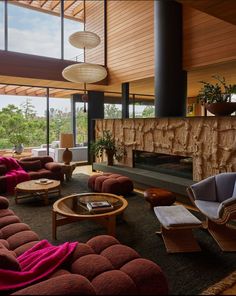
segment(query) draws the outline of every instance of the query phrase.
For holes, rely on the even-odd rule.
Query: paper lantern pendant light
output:
[[[80,31],[73,33],[69,38],[69,40],[70,44],[77,48],[91,49],[96,47],[100,44],[101,40],[99,36],[95,33],[88,31]]]
[[[102,66],[96,64],[82,63],[80,64],[75,64],[67,67],[63,70],[62,74],[65,79],[75,83],[92,83],[103,80],[107,75],[107,73],[106,69]]]

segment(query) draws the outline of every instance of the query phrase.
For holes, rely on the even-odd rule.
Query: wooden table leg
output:
[[[57,213],[53,210],[52,211],[52,236],[53,240],[57,240],[57,225],[56,221],[57,217]]]
[[[43,196],[45,206],[46,205],[50,204],[49,203],[48,196],[48,190],[45,190],[45,192]]]
[[[107,222],[107,228],[108,234],[115,237],[116,231],[116,216],[109,216]]]

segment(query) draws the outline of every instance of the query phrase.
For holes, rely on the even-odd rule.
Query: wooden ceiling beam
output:
[[[75,0],[65,0],[64,3],[64,12],[66,12],[75,2]]]
[[[40,7],[43,8],[43,7],[47,1],[48,0],[39,0]]]
[[[77,4],[79,5],[75,7],[72,12],[72,15],[75,16],[81,12],[82,12],[84,8],[83,3],[79,3],[81,4]]]
[[[50,9],[53,10],[60,4],[60,0],[55,0],[51,2]]]

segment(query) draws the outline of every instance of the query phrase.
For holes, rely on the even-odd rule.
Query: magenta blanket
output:
[[[6,177],[7,187],[7,192],[9,193],[13,193],[16,185],[21,182],[28,181],[30,178],[29,174],[21,168],[21,167],[15,159],[10,157],[0,157],[0,164],[4,164],[7,167],[8,171],[5,175],[7,178]]]
[[[21,271],[15,271],[0,269],[0,291],[22,288],[46,277],[50,275],[57,268],[63,263],[65,262],[68,257],[74,250],[77,245],[77,242],[73,242],[71,243],[67,242],[59,246],[54,246],[50,244],[47,240],[42,240],[34,246],[24,253],[17,258],[19,263],[21,267]]]

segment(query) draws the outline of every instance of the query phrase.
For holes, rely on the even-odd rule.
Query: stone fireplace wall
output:
[[[184,156],[193,158],[193,181],[199,181],[209,176],[224,172],[229,172],[236,171],[236,116],[222,117],[213,117],[166,118],[134,119],[101,119],[96,120],[95,129],[95,134],[96,138],[101,137],[103,130],[110,130],[115,138],[116,142],[125,147],[127,154],[120,164],[132,167],[133,163],[132,156],[132,150],[139,150]]]

